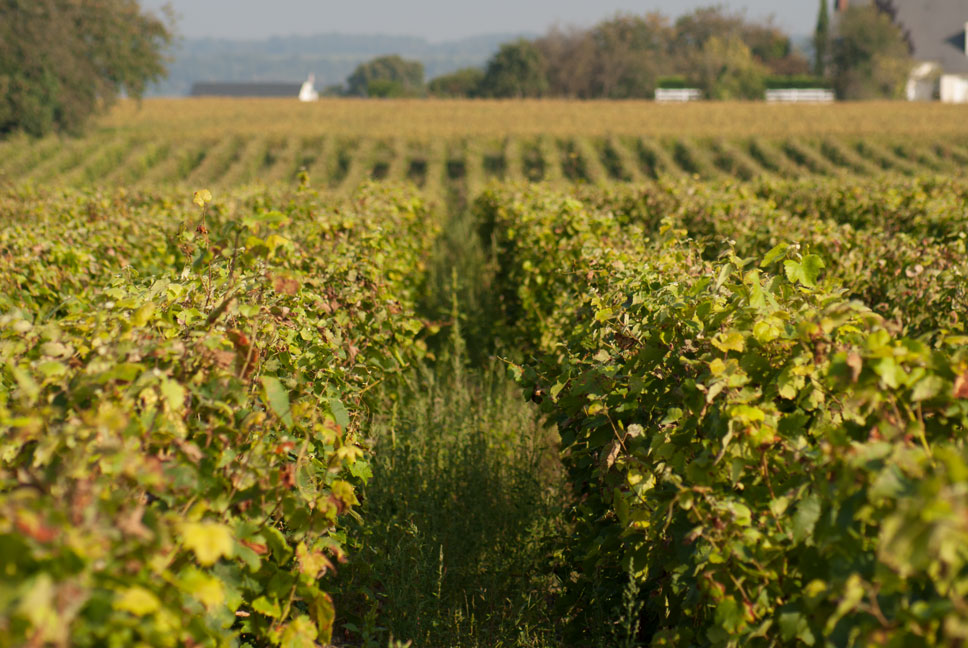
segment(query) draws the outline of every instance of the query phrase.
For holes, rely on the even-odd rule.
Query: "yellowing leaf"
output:
[[[721,358],[717,358],[712,361],[709,364],[710,371],[713,376],[717,376],[721,374],[726,370],[726,365]]]
[[[225,590],[220,580],[201,571],[191,566],[180,576],[179,584],[182,589],[190,594],[210,610],[222,605],[225,600]]]
[[[122,591],[114,603],[114,608],[121,611],[125,611],[139,617],[151,614],[159,610],[161,606],[159,599],[151,592],[139,586],[133,586]]]
[[[359,458],[365,454],[362,449],[355,445],[345,445],[336,450],[336,456],[341,460],[349,464],[355,463]]]
[[[131,321],[135,327],[144,327],[151,319],[155,311],[155,304],[150,302],[149,303],[142,305],[134,314]]]
[[[332,562],[321,552],[317,550],[309,550],[304,543],[300,543],[297,547],[296,554],[301,572],[312,580],[316,580],[330,570],[333,566]]]
[[[176,413],[180,412],[184,409],[185,403],[186,391],[184,387],[175,381],[166,379],[161,382],[160,389],[162,394],[166,400],[171,411]]]
[[[318,631],[315,625],[308,616],[300,615],[284,628],[281,638],[281,644],[282,648],[316,648],[316,639],[318,635]]]
[[[213,522],[192,522],[182,524],[181,528],[182,544],[194,552],[200,564],[207,566],[216,563],[222,556],[231,556],[233,548],[233,538],[231,532],[227,526]]]
[[[764,421],[765,416],[763,411],[756,407],[745,405],[737,405],[730,408],[729,413],[732,418],[744,424],[748,425],[755,422],[760,422]]]
[[[722,351],[727,352],[731,350],[741,352],[745,351],[745,339],[741,332],[733,331],[732,332],[721,334],[712,341],[713,346]]]
[[[309,602],[309,606],[310,612],[315,621],[319,634],[317,638],[321,644],[328,645],[331,643],[333,626],[335,619],[335,609],[331,597],[325,593],[321,592]]]
[[[776,321],[771,319],[760,321],[754,324],[753,331],[754,336],[760,343],[767,343],[777,339],[782,332],[782,330]]]
[[[359,503],[355,495],[354,489],[352,485],[342,480],[335,480],[332,485],[332,491],[335,496],[349,506],[355,505]]]
[[[198,207],[203,207],[212,200],[212,195],[210,191],[206,189],[194,192],[193,201]]]

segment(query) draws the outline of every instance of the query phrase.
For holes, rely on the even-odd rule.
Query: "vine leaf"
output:
[[[287,390],[277,378],[269,376],[263,376],[261,380],[264,392],[264,398],[266,403],[287,428],[291,428],[293,424],[289,395]]]
[[[181,526],[182,545],[194,552],[200,564],[207,566],[212,565],[224,556],[231,556],[233,549],[233,539],[230,529],[224,525],[213,522],[188,522]]]

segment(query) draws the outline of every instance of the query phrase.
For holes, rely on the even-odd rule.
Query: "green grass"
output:
[[[404,384],[385,393],[371,423],[373,471],[359,511],[364,522],[349,535],[360,539],[339,575],[338,591],[346,593],[336,607],[346,615],[342,625],[347,645],[384,646],[392,639],[411,640],[416,647],[455,647],[548,646],[560,644],[554,601],[558,587],[550,563],[562,533],[563,489],[555,435],[507,377],[499,360],[482,367],[468,368],[458,331],[453,332],[449,351],[433,367],[416,371]]]

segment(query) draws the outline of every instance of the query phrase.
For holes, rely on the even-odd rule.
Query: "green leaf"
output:
[[[328,400],[330,409],[330,410],[333,415],[335,422],[344,429],[348,428],[350,424],[350,419],[349,414],[339,398],[332,398]]]
[[[266,616],[277,619],[281,617],[282,613],[280,604],[275,600],[270,600],[264,596],[260,596],[252,602],[252,609],[257,612]]]
[[[293,551],[283,534],[279,530],[274,527],[267,527],[261,531],[275,559],[280,564],[284,564],[292,557]]]
[[[935,397],[941,392],[944,387],[944,382],[940,377],[933,375],[929,375],[918,381],[913,390],[911,399],[916,402],[927,400]]]
[[[808,621],[803,614],[796,612],[782,612],[779,617],[779,625],[781,635],[784,641],[792,641],[794,638],[799,639],[807,646],[812,646],[816,643],[816,639],[810,629]]]
[[[746,505],[739,502],[729,502],[727,507],[734,517],[734,521],[737,525],[744,526],[749,526],[752,521],[752,515],[750,510]]]
[[[769,251],[764,257],[760,264],[760,268],[765,268],[773,263],[781,257],[784,256],[789,247],[789,243],[780,243]]]
[[[728,634],[733,635],[738,634],[746,625],[743,608],[741,604],[731,597],[727,597],[720,601],[716,608],[715,615],[715,620],[718,626]]]
[[[54,361],[47,361],[38,365],[38,370],[47,378],[59,377],[68,374],[68,367],[62,363]]]
[[[802,500],[798,505],[793,518],[793,531],[794,541],[798,544],[805,541],[812,534],[816,524],[820,517],[822,508],[820,498],[815,495],[810,495]]]
[[[902,381],[904,376],[904,372],[897,364],[894,358],[888,357],[879,359],[874,365],[875,371],[887,387],[894,389],[898,388]]]
[[[262,376],[261,381],[264,392],[264,400],[271,409],[287,428],[293,427],[293,421],[288,391],[277,378],[270,376]]]
[[[804,256],[801,263],[806,285],[810,286],[814,286],[819,278],[822,271],[825,267],[825,263],[820,256],[813,254],[809,254]]]
[[[223,605],[225,601],[225,589],[223,583],[218,579],[192,566],[188,566],[179,576],[179,583],[180,588],[194,597],[210,610]]]
[[[733,270],[733,266],[729,263],[725,263],[721,268],[716,282],[716,289],[719,290],[725,283],[728,279]]]
[[[856,608],[864,598],[865,593],[863,581],[859,575],[855,573],[849,576],[842,591],[840,600],[836,610],[827,620],[825,627],[825,633],[829,635],[832,634],[838,622],[845,616]]]
[[[800,262],[790,260],[784,261],[784,269],[788,280],[792,282],[798,282],[809,287],[815,287],[816,282],[825,266],[822,258],[817,255],[810,254],[803,257]]]

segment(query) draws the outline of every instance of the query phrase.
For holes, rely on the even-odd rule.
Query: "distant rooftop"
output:
[[[902,28],[913,47],[913,57],[920,61],[938,62],[946,73],[968,74],[968,53],[966,53],[966,22],[968,22],[968,0],[893,0],[893,5],[896,10],[895,20]]]
[[[299,96],[302,84],[298,82],[199,82],[193,84],[189,96],[198,97],[204,96],[225,97],[288,97],[295,98]]]

